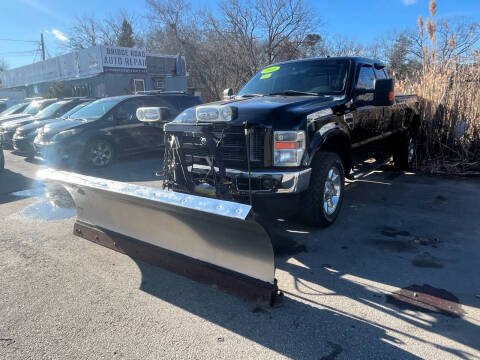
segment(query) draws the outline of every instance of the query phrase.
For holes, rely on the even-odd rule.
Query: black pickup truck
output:
[[[365,172],[366,160],[379,162],[392,156],[396,167],[403,170],[409,167],[415,156],[415,136],[419,121],[416,95],[394,96],[394,80],[388,77],[384,64],[372,59],[356,57],[334,57],[297,60],[273,64],[260,71],[234,96],[230,88],[225,91],[223,100],[190,108],[181,113],[172,121],[164,125],[166,144],[163,174],[165,187],[178,191],[249,203],[260,213],[298,212],[302,221],[315,226],[326,226],[334,222],[340,210],[343,198],[345,177],[353,179]],[[161,121],[161,112],[169,110],[160,108],[156,120]]]

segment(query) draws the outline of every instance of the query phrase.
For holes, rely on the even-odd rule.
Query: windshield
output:
[[[106,98],[108,99],[103,99],[95,101],[85,106],[76,112],[72,118],[78,118],[85,119],[90,121],[99,119],[100,118],[116,105],[124,99],[117,98]]]
[[[41,106],[41,102],[35,101],[33,101],[27,106],[24,112],[25,113],[32,115],[34,115],[40,110]]]
[[[40,111],[35,115],[35,117],[40,118],[46,118],[54,116],[58,111],[60,108],[66,104],[66,102],[56,102],[46,107]]]
[[[91,102],[85,102],[76,106],[61,116],[62,119],[66,119],[72,117],[72,115],[80,109],[84,107],[90,103]]]
[[[0,116],[4,116],[9,115],[15,112],[23,106],[23,104],[17,104],[8,108],[2,112],[1,111]]]
[[[340,94],[344,92],[348,76],[349,60],[326,60],[315,60],[295,62],[271,66],[264,69],[258,73],[242,88],[238,94],[239,96],[248,95],[266,95],[283,93],[289,91],[307,93],[311,93],[316,95],[329,94]]]

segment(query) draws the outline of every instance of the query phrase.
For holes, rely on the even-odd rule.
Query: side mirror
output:
[[[167,122],[170,118],[170,109],[167,107],[141,107],[136,110],[136,115],[139,121],[146,122]]]
[[[394,88],[394,79],[378,79],[375,81],[374,102],[373,100],[375,106],[388,106],[393,105],[395,101]]]
[[[223,98],[224,100],[228,100],[232,98],[231,97],[235,94],[233,94],[233,90],[232,88],[228,88],[223,91]]]

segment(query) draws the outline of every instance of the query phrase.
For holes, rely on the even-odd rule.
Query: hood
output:
[[[0,124],[2,124],[9,121],[22,118],[30,117],[33,115],[22,113],[18,114],[16,114],[4,116],[5,117],[0,117]]]
[[[277,95],[273,96],[261,96],[246,98],[239,97],[229,100],[224,100],[202,105],[199,106],[218,105],[227,105],[237,108],[238,112],[238,116],[231,124],[243,124],[246,120],[250,124],[255,124],[272,125],[274,121],[277,126],[281,126],[289,127],[294,126],[296,122],[302,121],[306,115],[319,110],[326,109],[338,104],[344,98],[329,96],[288,96]]]
[[[26,125],[20,126],[17,130],[18,133],[23,134],[27,134],[36,130],[48,124],[58,121],[64,121],[62,120],[53,119],[49,119],[47,120],[37,120],[33,122]]]
[[[74,120],[68,119],[66,120],[61,120],[49,123],[50,124],[45,125],[39,133],[41,137],[42,141],[47,141],[60,132],[81,126],[86,124],[86,122],[79,120]]]
[[[26,117],[18,119],[10,120],[3,123],[2,123],[1,127],[5,130],[12,130],[24,125],[34,122],[36,118],[32,116],[28,116],[30,117]]]

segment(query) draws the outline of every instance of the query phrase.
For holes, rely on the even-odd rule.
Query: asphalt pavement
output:
[[[278,225],[298,245],[276,257],[276,276],[280,288],[285,294],[283,304],[273,308],[260,307],[71,235],[76,211],[55,208],[45,199],[42,184],[36,180],[36,173],[43,165],[6,152],[6,168],[0,178],[0,359],[136,359],[183,358],[202,359],[270,359],[283,358],[306,359],[480,359],[480,179],[444,178],[411,173],[401,174],[386,167],[348,185],[341,214],[334,226],[321,230],[305,227],[291,220],[279,221]],[[108,168],[86,173],[116,180],[159,186],[154,173],[161,167],[161,157],[158,153],[121,160]]]

